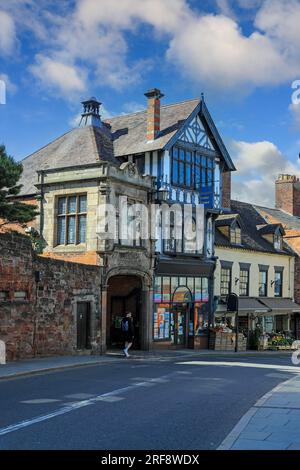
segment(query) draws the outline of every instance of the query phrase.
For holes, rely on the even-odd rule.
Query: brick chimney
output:
[[[221,173],[222,177],[222,200],[221,207],[226,209],[230,209],[231,207],[231,173],[232,172],[228,171],[227,172],[223,172]]]
[[[275,184],[275,200],[276,208],[281,209],[290,214],[294,216],[300,217],[300,185],[299,178],[294,175],[284,174],[280,174]]]
[[[157,136],[160,131],[160,99],[164,96],[159,89],[155,88],[144,93],[148,100],[147,105],[147,141],[153,141]]]

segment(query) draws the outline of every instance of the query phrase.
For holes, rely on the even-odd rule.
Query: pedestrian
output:
[[[127,312],[122,320],[121,327],[122,332],[124,341],[124,347],[123,352],[126,357],[130,357],[128,353],[128,351],[131,347],[133,343],[134,335],[134,329],[132,317],[132,313],[131,312]]]

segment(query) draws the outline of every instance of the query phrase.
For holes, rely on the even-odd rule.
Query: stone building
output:
[[[288,245],[285,240],[286,234],[284,227],[279,221],[269,224],[262,216],[257,207],[251,204],[237,201],[231,201],[231,211],[218,217],[216,221],[216,256],[218,257],[215,281],[215,295],[218,302],[215,317],[217,323],[224,322],[225,317],[235,327],[235,313],[227,313],[226,297],[229,293],[233,292],[239,296],[239,329],[247,334],[255,329],[257,323],[261,326],[264,333],[286,333],[296,337],[295,326],[295,318],[299,316],[300,306],[294,300],[295,253]]]
[[[100,118],[100,104],[95,98],[85,101],[80,126],[63,135],[23,160],[22,192],[20,196],[23,201],[39,200],[40,212],[37,227],[46,244],[43,256],[97,266],[101,275],[101,302],[99,322],[102,351],[120,343],[120,320],[125,311],[133,311],[136,331],[135,346],[144,349],[155,347],[207,347],[208,326],[213,320],[213,301],[215,260],[214,251],[214,222],[220,211],[228,206],[230,199],[230,174],[235,168],[205,104],[204,98],[161,106],[162,93],[156,88],[146,93],[147,109],[141,112],[115,117],[104,122]],[[192,233],[202,232],[203,243],[199,244],[178,235],[178,224],[171,212],[168,237],[164,237],[160,214],[156,220],[155,233],[146,239],[141,234],[147,221],[152,228],[150,205],[154,203],[160,207],[191,206]],[[149,209],[143,222],[138,222],[134,240],[120,232],[119,223],[113,236],[106,238],[98,227],[106,225],[108,213],[114,212],[117,219],[121,217],[124,198],[128,209],[139,205]],[[197,209],[203,208],[201,224],[197,226]],[[183,235],[188,225],[183,217],[179,225]],[[127,209],[127,223],[129,227],[132,217]],[[78,335],[82,325],[74,325]],[[88,318],[85,328],[90,325]]]
[[[300,304],[300,219],[300,182],[298,177],[294,175],[280,174],[275,184],[275,208],[270,208],[262,206],[256,206],[256,209],[267,224],[281,224],[284,230],[284,241],[296,254],[295,265],[294,297],[296,302]],[[300,312],[295,312],[293,319],[292,328],[297,339],[300,339]]]

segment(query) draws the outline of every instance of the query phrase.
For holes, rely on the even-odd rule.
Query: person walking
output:
[[[122,320],[121,327],[121,328],[123,335],[125,346],[123,350],[124,354],[126,357],[130,357],[128,353],[128,351],[131,347],[133,343],[134,335],[134,329],[132,317],[132,313],[131,312],[127,312]]]

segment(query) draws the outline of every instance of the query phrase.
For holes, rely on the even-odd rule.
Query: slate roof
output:
[[[262,206],[255,205],[254,207],[255,207],[258,212],[263,211],[268,213],[272,217],[280,222],[283,226],[284,227],[295,230],[299,230],[300,232],[300,217],[294,216],[287,213],[282,210],[273,208],[269,208]],[[266,223],[266,219],[264,219],[265,221]]]
[[[281,224],[268,224],[263,227],[258,228],[258,230],[261,235],[274,234],[278,228],[278,227],[280,228],[282,233],[284,233],[284,231]]]
[[[19,195],[30,195],[35,194],[37,190],[34,185],[37,180],[37,171],[51,168],[56,169],[71,166],[96,163],[100,160],[115,162],[113,155],[113,145],[108,132],[102,132],[98,127],[86,126],[88,127],[75,128],[56,139],[41,149],[22,160],[23,168],[23,172],[20,182],[23,186]]]
[[[127,115],[123,115],[106,120],[112,127],[114,147],[114,153],[115,157],[162,149],[176,133],[182,124],[192,113],[202,100],[195,99],[186,101],[179,103],[161,106],[161,131],[155,140],[151,142],[147,142],[147,110]]]
[[[196,110],[202,100],[199,98],[169,105],[161,106],[161,131],[153,142],[147,142],[147,110],[111,118],[103,122],[110,125],[110,130],[104,124],[101,128],[90,126],[73,129],[48,144],[23,160],[23,174],[20,182],[23,186],[20,195],[32,195],[36,193],[35,183],[37,179],[37,170],[54,169],[95,163],[104,160],[120,165],[119,157],[162,149],[170,142],[184,123]],[[207,125],[211,128],[220,150],[230,170],[236,170],[213,122],[206,106],[203,101],[202,106],[203,119],[208,120]]]
[[[295,253],[284,241],[282,250],[276,250],[273,245],[263,238],[261,232],[257,228],[258,225],[265,225],[265,220],[256,209],[254,205],[247,203],[232,200],[231,203],[231,210],[233,215],[239,214],[242,228],[242,245],[237,245],[231,244],[229,239],[217,229],[216,232],[216,245],[221,246],[235,248],[240,248],[252,251],[257,251],[281,254],[285,255],[287,254],[292,255]],[[228,214],[229,219],[232,214]]]
[[[232,222],[236,221],[238,217],[238,214],[225,214],[227,215],[222,215],[218,216],[218,217],[215,224],[216,226],[217,227],[231,226]]]

